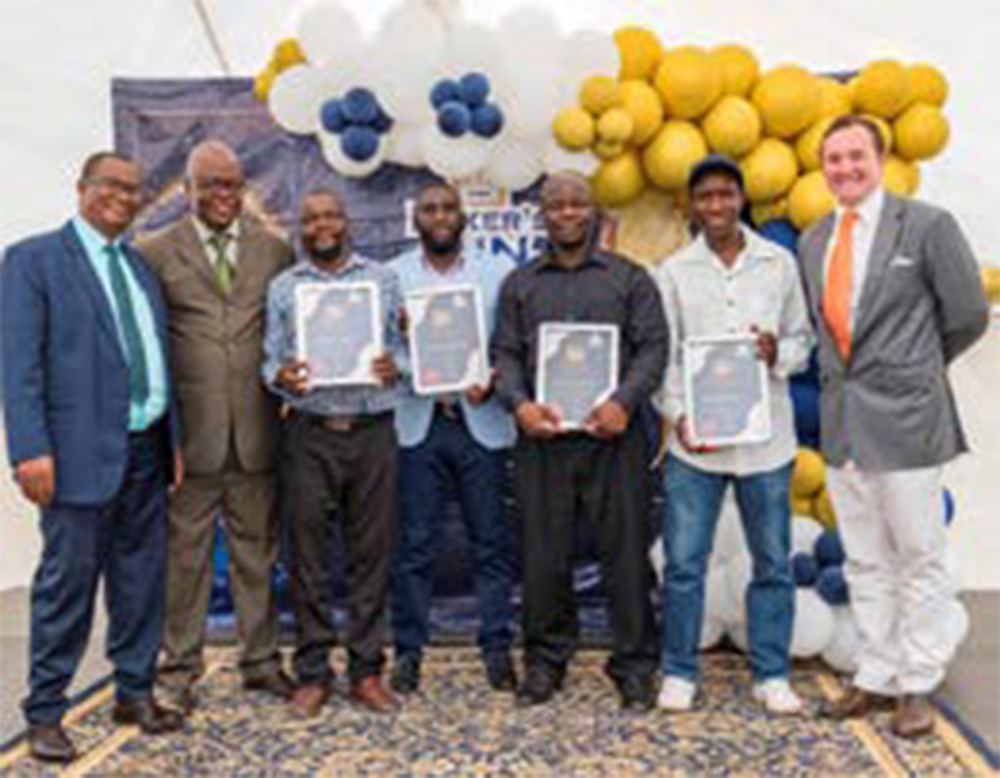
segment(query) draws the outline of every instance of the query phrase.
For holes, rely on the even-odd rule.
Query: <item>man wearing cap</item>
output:
[[[928,696],[941,681],[964,632],[965,615],[945,563],[946,538],[942,508],[942,465],[968,449],[947,375],[948,366],[981,336],[988,325],[988,309],[975,259],[957,223],[947,211],[921,202],[896,198],[881,188],[885,148],[879,129],[865,117],[847,116],[836,119],[825,132],[820,155],[825,178],[837,201],[836,210],[804,234],[799,242],[807,290],[819,337],[822,448],[829,465],[827,483],[847,556],[846,573],[861,639],[858,671],[848,692],[825,712],[837,719],[859,716],[897,700],[892,727],[899,736],[916,737],[932,731],[935,720]]]
[[[795,591],[789,563],[790,535],[789,482],[797,445],[787,378],[806,363],[813,339],[795,260],[786,250],[739,223],[745,200],[741,170],[728,156],[709,155],[691,170],[689,185],[692,216],[698,233],[693,242],[662,264],[656,275],[673,338],[659,407],[671,426],[665,474],[665,500],[662,530],[664,547],[662,684],[657,706],[668,711],[687,711],[694,706],[698,677],[698,652],[703,617],[706,570],[724,493],[733,484],[754,571],[746,597],[750,664],[755,678],[754,696],[770,713],[800,713],[802,704],[788,682]],[[766,364],[772,436],[763,443],[707,448],[692,441],[684,383],[684,343],[690,338],[747,335],[755,340],[756,357]]]

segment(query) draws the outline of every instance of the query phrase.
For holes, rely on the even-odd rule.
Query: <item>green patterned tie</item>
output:
[[[213,268],[217,286],[224,295],[228,295],[231,291],[233,279],[233,268],[227,257],[226,250],[231,237],[225,233],[214,233],[208,241],[214,251]]]
[[[121,255],[114,245],[107,245],[103,248],[107,257],[110,281],[127,354],[127,360],[129,365],[130,399],[133,404],[143,404],[149,396],[149,382],[147,360],[133,301],[126,278]]]

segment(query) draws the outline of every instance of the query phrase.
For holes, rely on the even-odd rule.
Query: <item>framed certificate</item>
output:
[[[756,337],[752,335],[689,338],[683,342],[683,363],[686,415],[692,440],[696,445],[729,446],[764,442],[771,437],[771,427],[767,365],[757,357]]]
[[[487,384],[489,376],[483,308],[479,289],[472,285],[456,285],[415,290],[406,294],[406,308],[410,323],[409,339],[415,393],[425,395],[462,391],[476,384]]]
[[[538,402],[556,408],[562,419],[561,427],[570,430],[581,428],[591,410],[609,397],[617,387],[619,366],[619,328],[614,324],[544,323],[540,327],[536,382]]]
[[[297,357],[309,364],[309,386],[361,385],[379,383],[371,371],[371,361],[383,352],[383,335],[378,284],[370,282],[326,282],[302,283],[295,288],[296,346]]]

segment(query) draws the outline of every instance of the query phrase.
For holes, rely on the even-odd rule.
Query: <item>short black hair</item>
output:
[[[112,150],[103,150],[90,154],[85,160],[80,170],[79,181],[82,183],[93,177],[97,168],[106,160],[112,159],[124,162],[130,164],[137,164],[135,160],[124,153]]]
[[[744,191],[744,179],[742,171],[737,162],[729,156],[722,154],[715,153],[707,155],[694,165],[689,173],[688,184],[688,191],[692,192],[699,182],[709,175],[716,174],[724,175],[736,183],[741,193]]]

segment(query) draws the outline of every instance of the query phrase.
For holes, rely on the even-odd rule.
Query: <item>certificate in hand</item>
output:
[[[425,395],[462,391],[476,384],[485,385],[489,380],[484,319],[479,289],[471,284],[415,290],[406,294],[406,308],[410,321],[410,348],[413,370],[415,393]]]
[[[619,364],[619,331],[617,326],[605,324],[545,323],[541,325],[536,382],[539,403],[556,409],[560,416],[562,429],[578,429],[582,427],[591,410],[609,397],[617,387]]]
[[[371,363],[383,350],[379,289],[374,282],[318,282],[300,284],[295,288],[296,348],[298,358],[308,364],[310,386],[378,384],[371,371]]]
[[[683,361],[687,420],[692,441],[697,445],[716,446],[729,446],[765,442],[771,435],[769,394],[766,364],[757,356],[756,338],[751,335],[690,338],[683,343]]]

